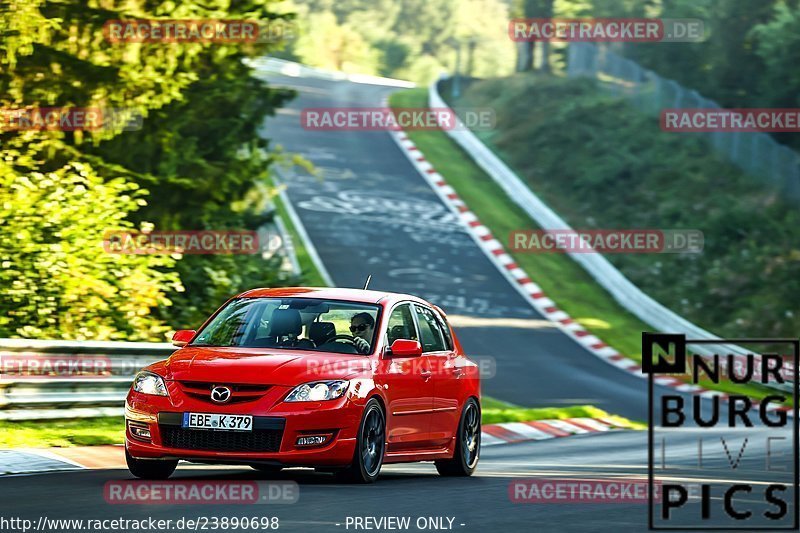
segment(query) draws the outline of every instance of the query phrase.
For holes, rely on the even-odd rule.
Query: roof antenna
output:
[[[371,280],[371,274],[369,274],[364,286],[364,290],[367,290],[369,284]]]

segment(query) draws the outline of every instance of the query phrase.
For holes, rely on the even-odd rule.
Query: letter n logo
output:
[[[642,361],[643,373],[682,374],[686,372],[686,339],[684,334],[674,334],[652,333],[642,332]]]

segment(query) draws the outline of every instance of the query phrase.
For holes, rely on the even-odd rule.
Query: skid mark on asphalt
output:
[[[339,255],[342,250],[348,250],[349,257],[357,258],[361,271],[373,274],[373,285],[386,287],[394,291],[417,293],[455,314],[492,317],[534,318],[535,314],[505,288],[499,290],[497,273],[485,268],[485,260],[457,216],[446,208],[422,181],[416,188],[401,176],[381,174],[380,179],[368,179],[348,168],[324,167],[321,181],[316,177],[293,171],[280,172],[293,204],[302,214],[303,222],[330,271],[341,274],[344,265],[337,268],[336,263],[344,261]],[[351,271],[354,263],[351,258],[345,270]]]

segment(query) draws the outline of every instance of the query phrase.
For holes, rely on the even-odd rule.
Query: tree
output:
[[[376,51],[371,49],[359,32],[347,23],[340,24],[332,12],[311,13],[300,25],[301,34],[296,43],[294,49],[295,53],[307,64],[325,69],[354,72],[373,71],[378,68],[377,63],[379,55]]]
[[[300,35],[290,46],[285,55],[307,64],[335,69],[409,79],[422,83],[429,83],[448,67],[454,71],[457,45],[466,48],[470,42],[475,42],[474,73],[480,76],[500,75],[513,71],[513,45],[506,33],[509,16],[508,4],[503,0],[346,0],[335,2],[327,0],[295,0],[291,8],[301,14]]]
[[[765,65],[765,72],[759,83],[760,92],[763,96],[763,104],[776,107],[797,107],[800,102],[800,74],[797,69],[800,59],[800,11],[787,3],[779,3],[774,8],[772,17],[766,22],[755,26],[750,34],[755,44],[755,52]]]
[[[198,322],[224,298],[251,286],[277,283],[276,264],[264,262],[260,256],[214,257],[117,256],[105,253],[98,244],[104,231],[127,227],[155,226],[158,230],[253,228],[264,220],[265,197],[255,187],[273,160],[268,143],[259,138],[259,127],[292,94],[270,88],[250,77],[251,71],[241,60],[279,48],[281,43],[207,43],[199,42],[109,43],[102,34],[105,22],[120,19],[239,19],[264,21],[290,18],[273,12],[274,0],[154,2],[134,0],[120,4],[92,1],[13,0],[0,5],[0,108],[73,107],[126,108],[144,116],[142,131],[123,131],[120,127],[78,131],[32,131],[0,130],[0,155],[4,201],[0,213],[10,233],[3,233],[2,262],[8,268],[0,284],[3,334],[77,338],[126,338],[162,340],[167,327]],[[27,196],[38,200],[36,206],[25,204]]]
[[[554,0],[517,0],[515,7],[515,17],[529,19],[533,18],[544,19],[552,19],[554,15]],[[517,71],[528,71],[533,70],[535,46],[538,42],[530,41],[518,43],[517,52],[518,50]],[[549,73],[551,69],[550,64],[550,44],[549,40],[546,39],[538,41],[540,53],[540,60],[539,69],[540,71]]]
[[[46,173],[33,172],[21,174],[5,161],[0,161],[0,274],[3,312],[0,316],[0,337],[54,337],[68,339],[96,339],[163,340],[168,326],[151,315],[151,309],[170,304],[165,292],[182,289],[177,273],[168,271],[175,263],[174,257],[159,255],[120,255],[106,253],[103,246],[105,231],[129,230],[134,226],[125,219],[128,214],[145,205],[146,191],[123,179],[103,179],[87,164],[73,162]],[[14,150],[5,149],[6,154],[15,154]]]

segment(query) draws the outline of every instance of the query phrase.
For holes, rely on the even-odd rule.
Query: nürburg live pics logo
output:
[[[798,530],[798,413],[797,396],[799,339],[687,339],[683,334],[642,333],[642,369],[648,376],[649,404],[648,459],[649,495],[649,529],[654,530]],[[674,387],[675,379],[684,382]],[[668,381],[673,387],[663,387]]]

